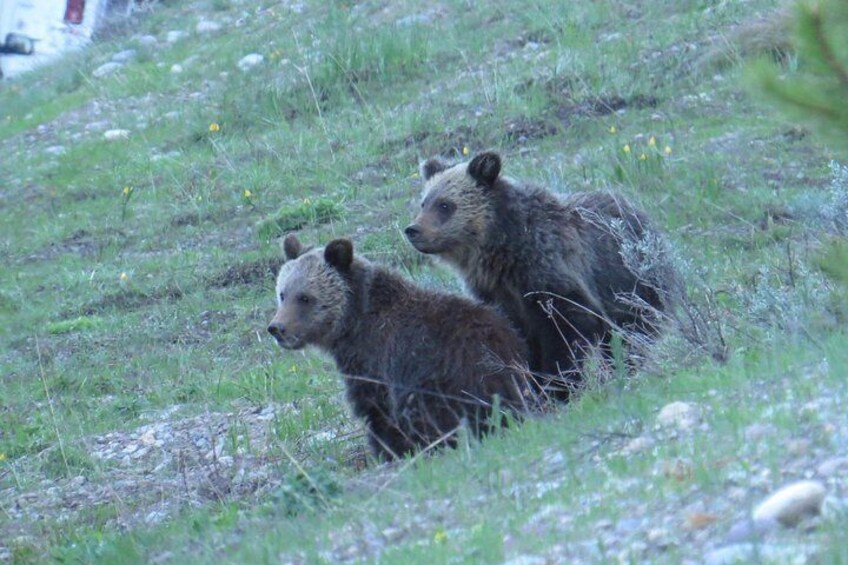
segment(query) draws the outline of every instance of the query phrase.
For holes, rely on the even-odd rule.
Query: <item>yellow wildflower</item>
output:
[[[623,152],[626,154],[630,154],[631,150],[631,148],[629,144],[625,144],[623,148]]]
[[[641,153],[638,158],[639,160],[643,161],[647,160],[647,156],[645,153]]]
[[[132,190],[131,187],[127,186],[125,186],[122,191],[123,195],[128,197]]]
[[[121,272],[120,277],[119,277],[121,282],[126,282],[129,278],[129,277],[126,272]]]
[[[307,197],[308,198],[304,198],[303,203],[305,205],[310,205],[311,203],[311,199]]]
[[[615,125],[611,125],[609,128],[609,132],[610,134],[614,134],[617,133],[617,129]]]
[[[434,541],[437,543],[444,543],[447,539],[447,533],[442,528],[438,528],[440,529],[437,529],[434,535]]]
[[[214,122],[209,125],[209,131],[213,133],[218,132],[220,129],[220,125]]]
[[[469,148],[467,146],[463,146],[462,151],[462,155],[464,156],[468,156],[470,152]]]
[[[655,147],[656,145],[656,140],[654,136],[652,136],[649,138],[648,145],[651,147]]]
[[[243,194],[246,199],[250,199],[252,197],[252,193],[249,189],[245,189],[243,193]]]
[[[0,452],[0,462],[4,461],[7,458],[5,453]]]
[[[666,145],[664,149],[665,154],[667,154],[668,155],[672,153],[672,150],[670,146]]]

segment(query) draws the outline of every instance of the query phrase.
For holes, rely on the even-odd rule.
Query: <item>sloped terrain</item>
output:
[[[847,160],[798,124],[787,122],[743,87],[745,58],[757,55],[738,43],[759,21],[780,38],[774,2],[559,2],[315,3],[203,0],[191,3],[164,2],[103,32],[92,48],[0,87],[0,383],[0,559],[21,562],[49,560],[291,562],[378,560],[393,562],[794,562],[848,562],[843,542],[848,481],[846,289],[835,279],[827,246],[848,231]],[[490,147],[502,152],[506,175],[548,185],[554,191],[613,189],[640,203],[667,232],[691,298],[669,323],[668,336],[649,351],[645,368],[634,375],[590,375],[601,383],[575,403],[476,444],[383,466],[367,459],[362,431],[349,414],[332,363],[313,352],[280,352],[264,331],[274,309],[273,274],[281,262],[277,235],[295,229],[307,243],[351,235],[360,251],[427,285],[462,292],[454,275],[415,252],[401,236],[419,196],[418,162],[434,154],[456,159]],[[806,504],[792,520],[751,520],[752,511],[771,494],[798,480],[814,480]]]

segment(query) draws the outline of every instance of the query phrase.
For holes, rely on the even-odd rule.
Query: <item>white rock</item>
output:
[[[550,561],[541,556],[533,555],[520,555],[505,562],[504,561],[504,565],[544,565]]]
[[[182,65],[178,64],[174,64],[170,69],[170,73],[175,74],[179,74],[183,72],[183,68]]]
[[[155,443],[156,439],[155,435],[153,430],[148,430],[139,437],[139,441],[143,444],[149,446]]]
[[[167,513],[163,511],[155,510],[149,513],[145,518],[145,522],[148,524],[157,524],[163,520],[167,517]]]
[[[651,438],[643,436],[635,437],[627,443],[622,450],[622,455],[627,455],[639,453],[645,451],[654,447],[655,443]]]
[[[197,33],[206,33],[218,31],[222,28],[221,24],[215,21],[209,20],[200,20],[197,25],[195,29]]]
[[[754,423],[745,428],[743,433],[746,440],[753,442],[759,441],[763,438],[773,434],[775,432],[775,428],[771,425],[759,423]]]
[[[399,19],[395,22],[397,27],[409,27],[415,25],[427,25],[432,21],[433,17],[430,13],[421,13],[419,14],[412,14]]]
[[[700,412],[697,406],[692,403],[676,401],[666,405],[660,411],[656,419],[657,424],[661,427],[676,427],[682,430],[688,430],[695,426],[700,420]]]
[[[801,481],[791,484],[777,491],[756,507],[753,513],[754,521],[775,520],[786,526],[794,526],[805,516],[819,514],[826,494],[826,488],[818,481]]]
[[[84,129],[87,131],[102,131],[107,129],[109,125],[109,121],[102,120],[98,121],[91,122],[85,125]]]
[[[111,59],[113,62],[124,63],[128,62],[136,58],[138,52],[134,49],[127,49],[114,54]]]
[[[256,53],[252,53],[243,57],[237,64],[238,68],[243,71],[246,71],[260,64],[264,61],[264,57],[260,54]]]
[[[151,47],[157,45],[158,41],[156,37],[152,35],[144,35],[139,37],[137,41],[139,45],[146,47]]]
[[[123,65],[120,63],[112,61],[105,63],[97,68],[92,72],[92,76],[96,78],[101,78],[108,75],[113,73],[120,69]]]
[[[834,457],[822,462],[817,468],[817,473],[824,477],[829,477],[835,474],[840,469],[844,467],[848,467],[848,457]]]
[[[382,533],[383,537],[390,543],[395,542],[401,539],[405,535],[405,531],[403,529],[394,527],[390,527],[383,530]]]
[[[175,43],[187,37],[187,32],[180,30],[169,31],[166,35],[166,41],[169,43]]]
[[[112,129],[104,132],[103,137],[108,141],[112,141],[123,140],[128,139],[130,135],[130,131],[125,129]]]

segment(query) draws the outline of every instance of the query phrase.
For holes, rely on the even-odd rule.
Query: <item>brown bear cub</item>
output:
[[[395,458],[438,443],[455,444],[455,431],[463,424],[477,437],[508,418],[491,414],[495,407],[518,416],[528,408],[527,401],[533,390],[525,383],[525,344],[507,321],[488,308],[461,297],[421,289],[393,272],[354,255],[351,241],[337,238],[324,248],[305,250],[292,233],[283,242],[287,260],[280,269],[276,285],[278,308],[268,330],[283,348],[295,350],[311,344],[330,354],[343,374],[348,399],[356,416],[364,419],[373,453],[382,458]]]
[[[421,252],[439,256],[458,270],[472,294],[485,303],[498,305],[528,341],[530,370],[561,377],[555,398],[568,399],[569,390],[580,383],[579,365],[589,347],[598,346],[608,354],[614,329],[650,338],[659,330],[657,314],[667,309],[678,287],[675,271],[658,257],[645,257],[645,242],[662,241],[642,213],[620,197],[605,192],[577,193],[561,199],[543,188],[527,186],[501,176],[501,159],[497,153],[488,152],[477,155],[469,162],[450,166],[437,159],[426,160],[420,171],[425,182],[420,214],[404,232],[412,245]]]

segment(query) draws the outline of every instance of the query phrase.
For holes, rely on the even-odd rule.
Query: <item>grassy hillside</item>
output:
[[[256,0],[201,0],[193,3],[163,2],[129,22],[114,24],[91,48],[17,80],[0,83],[0,482],[0,560],[278,562],[381,560],[392,562],[698,561],[726,544],[739,545],[732,531],[767,494],[795,479],[814,478],[826,485],[830,510],[825,516],[743,540],[761,560],[809,559],[848,562],[844,542],[848,458],[846,288],[833,278],[843,266],[827,251],[848,229],[848,171],[831,161],[847,162],[799,125],[786,121],[742,88],[749,34],[775,13],[775,1],[533,2],[264,2]],[[640,203],[669,234],[692,297],[642,372],[592,391],[570,406],[475,445],[383,466],[367,460],[363,433],[348,412],[332,362],[312,352],[282,353],[264,331],[274,309],[273,277],[281,261],[277,235],[296,229],[310,243],[351,235],[359,250],[426,285],[461,290],[453,274],[416,253],[401,235],[417,205],[419,160],[439,154],[456,159],[490,147],[503,153],[507,175],[544,184],[559,192],[603,188],[618,191]],[[692,419],[662,424],[657,413],[670,402],[687,402]],[[129,48],[128,61],[107,73],[102,66]],[[254,67],[242,61],[249,53],[263,56]],[[790,53],[784,61],[789,74],[798,66]]]

